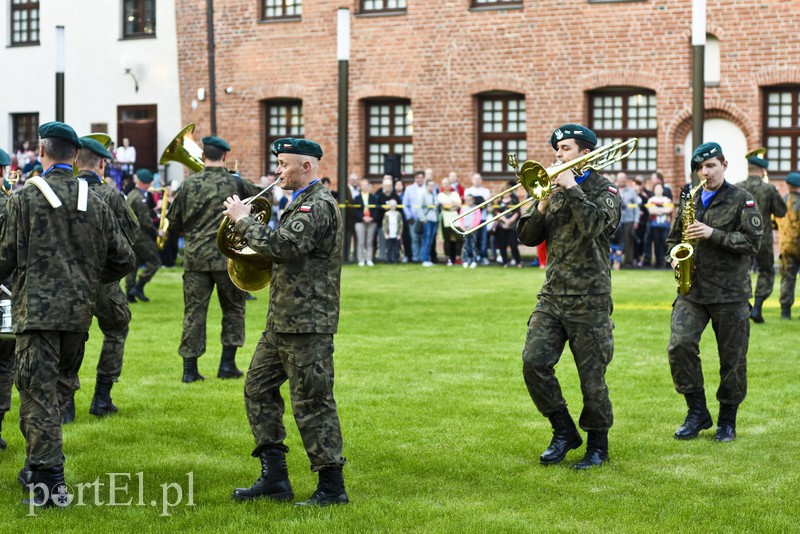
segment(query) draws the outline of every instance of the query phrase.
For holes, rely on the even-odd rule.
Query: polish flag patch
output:
[[[608,186],[608,191],[615,195],[618,193],[618,189],[612,186]]]
[[[755,206],[755,201],[753,200],[747,200],[746,203],[746,207],[751,208]]]
[[[311,206],[306,205],[302,205],[299,209],[300,212],[310,212],[311,210]]]

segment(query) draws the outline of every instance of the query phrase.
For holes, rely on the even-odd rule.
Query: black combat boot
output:
[[[790,320],[791,318],[791,306],[789,305],[781,305],[781,320]]]
[[[182,381],[185,383],[189,383],[205,379],[205,377],[199,373],[197,363],[197,357],[192,358],[184,358],[183,373]]]
[[[540,463],[545,465],[554,464],[562,461],[565,457],[569,450],[575,449],[581,446],[583,441],[566,407],[549,417],[553,430],[553,436],[549,446],[540,456]]]
[[[677,439],[692,439],[698,436],[699,432],[712,427],[713,423],[711,416],[707,408],[704,390],[685,395],[688,408],[688,412],[684,422],[677,430],[673,436]]]
[[[608,461],[608,430],[589,430],[587,437],[587,447],[584,457],[572,467],[582,470],[597,467]]]
[[[76,419],[74,399],[74,391],[70,397],[66,405],[65,411],[62,415],[62,425],[66,425],[72,422]]]
[[[27,494],[29,492],[28,485],[31,479],[31,471],[28,465],[27,458],[24,465],[21,469],[18,474],[18,481],[22,488],[23,493]]]
[[[125,294],[126,292],[126,298],[128,303],[134,303],[136,302],[136,298],[133,294],[132,292],[132,288],[127,288]]]
[[[317,489],[307,501],[300,502],[296,502],[294,506],[326,506],[340,504],[348,504],[349,500],[345,490],[342,471],[342,466],[336,467],[328,467],[322,468],[319,472],[319,479]]]
[[[1,434],[2,432],[2,424],[4,416],[3,412],[1,415],[0,413],[0,450],[4,450],[7,449],[7,443],[5,439],[3,439]]]
[[[115,413],[119,410],[113,403],[109,393],[114,383],[112,379],[98,376],[96,384],[95,391],[89,411],[90,414],[97,416],[103,416]]]
[[[243,376],[243,372],[236,367],[235,358],[237,347],[235,346],[224,346],[223,349],[219,368],[217,377],[222,379],[239,378]]]
[[[736,437],[736,418],[738,407],[736,404],[720,404],[720,408],[718,420],[718,424],[715,437],[715,441],[722,442],[728,442],[733,441]]]
[[[22,503],[26,505],[34,504],[35,506],[47,508],[54,507],[63,507],[69,504],[71,497],[68,493],[68,489],[64,480],[64,464],[53,467],[44,469],[31,469],[27,471],[28,475],[27,482],[24,489],[27,494],[27,498],[23,499]],[[47,487],[46,491],[42,486]]]
[[[262,467],[261,476],[250,488],[235,488],[232,498],[239,501],[247,501],[260,498],[264,498],[279,501],[291,500],[294,496],[288,476],[288,472],[284,452],[279,449],[269,449],[260,453],[260,458]]]
[[[753,308],[751,312],[750,317],[754,322],[759,324],[764,323],[764,319],[762,315],[762,306],[764,302],[765,298],[756,297],[754,303]]]
[[[129,296],[132,295],[137,299],[144,302],[149,302],[149,298],[145,296],[143,292],[144,282],[138,281],[129,292]]]

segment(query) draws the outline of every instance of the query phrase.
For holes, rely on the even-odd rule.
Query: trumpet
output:
[[[553,184],[553,179],[563,172],[569,170],[578,175],[589,169],[597,171],[620,161],[631,155],[637,146],[638,138],[631,138],[626,141],[615,141],[594,150],[573,160],[546,168],[541,164],[535,161],[527,160],[519,167],[517,155],[512,153],[508,153],[508,163],[514,170],[519,182],[513,186],[497,194],[465,213],[455,218],[450,224],[451,229],[462,236],[466,236],[519,209],[536,200],[545,200],[558,188],[558,184]],[[474,212],[485,208],[504,196],[519,188],[523,187],[530,196],[519,203],[513,205],[476,226],[467,230],[462,229],[457,223]]]
[[[13,184],[17,182],[20,178],[21,174],[20,170],[13,170],[15,171],[10,171],[7,175],[3,177],[1,189],[3,194],[7,196],[11,195],[12,191]]]

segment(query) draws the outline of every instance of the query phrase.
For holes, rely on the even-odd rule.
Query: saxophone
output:
[[[688,227],[695,222],[695,213],[694,198],[698,191],[706,184],[706,180],[702,180],[698,185],[687,194],[683,194],[682,237],[682,242],[676,245],[671,249],[670,254],[671,259],[677,262],[675,268],[675,279],[677,283],[677,292],[681,295],[687,295],[691,289],[692,283],[692,277],[694,269],[694,246],[697,240],[690,240],[687,236]]]

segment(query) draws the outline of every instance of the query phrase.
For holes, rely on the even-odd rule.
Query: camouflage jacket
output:
[[[153,223],[153,218],[155,213],[148,203],[145,193],[135,186],[127,195],[127,204],[134,214],[138,222],[140,230],[138,233],[138,239],[147,239],[155,242],[157,235],[157,230]]]
[[[791,255],[796,257],[800,257],[800,192],[789,192],[785,199],[787,206],[787,211],[786,216],[779,221],[779,230],[780,248],[781,254]]]
[[[784,200],[773,185],[764,183],[760,177],[754,176],[747,176],[749,177],[738,186],[749,192],[755,201],[762,216],[762,220],[765,222],[771,221],[771,217],[780,218],[786,214],[787,208],[786,204]],[[766,228],[762,237],[762,245],[772,245],[773,241],[773,232]]]
[[[105,182],[98,178],[96,174],[90,172],[82,171],[76,177],[86,180],[90,187],[111,209],[118,221],[130,244],[132,245],[136,239],[139,233],[139,224],[134,214],[126,202],[126,199],[118,189],[112,185]]]
[[[616,231],[621,215],[620,198],[617,188],[595,171],[591,171],[588,177],[577,186],[565,190],[559,189],[550,196],[550,204],[545,214],[538,212],[539,201],[534,201],[532,207],[520,218],[517,227],[520,242],[529,246],[536,246],[546,241],[547,253],[547,265],[545,279],[540,295],[579,295],[612,293],[609,255],[611,235]]]
[[[56,169],[46,174],[45,179],[63,205],[54,209],[35,185],[28,184],[8,198],[0,231],[0,279],[4,279],[16,270],[12,291],[15,332],[34,330],[88,331],[92,318],[96,298],[102,284],[119,280],[134,267],[135,256],[114,214],[98,195],[89,190],[86,212],[78,211],[78,181],[69,171]]]
[[[218,248],[216,244],[217,232],[224,217],[222,213],[224,209],[223,203],[226,198],[235,194],[243,198],[257,194],[260,190],[257,186],[232,175],[223,167],[209,167],[185,180],[178,189],[168,211],[169,231],[183,233],[186,241],[183,264],[186,271],[226,271],[227,259]]]
[[[320,181],[309,186],[293,201],[288,204],[281,217],[279,229],[273,230],[248,216],[236,223],[236,231],[245,238],[249,246],[258,253],[268,257],[274,262],[270,290],[270,301],[267,328],[279,333],[335,333],[338,326],[342,256],[343,226],[340,212],[336,202]]]
[[[694,246],[694,271],[692,287],[686,298],[692,302],[703,304],[734,302],[748,300],[752,295],[750,272],[752,258],[759,250],[764,229],[764,222],[752,196],[740,187],[724,182],[712,199],[707,208],[703,207],[701,190],[694,196],[695,220],[714,228],[711,237],[697,242]],[[682,232],[684,205],[682,201],[667,238],[667,252],[682,241]]]

